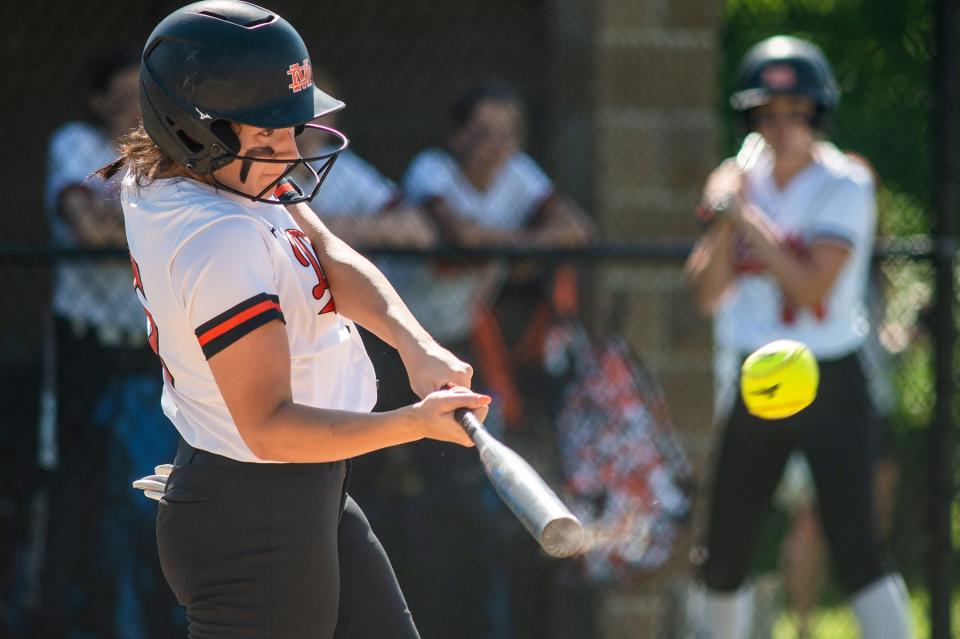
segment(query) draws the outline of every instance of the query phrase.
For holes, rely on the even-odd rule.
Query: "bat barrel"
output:
[[[530,465],[512,450],[495,439],[469,411],[462,409],[456,412],[456,416],[475,443],[487,476],[502,499],[548,554],[555,557],[568,557],[577,553],[584,542],[584,531],[581,523],[569,510]]]
[[[585,533],[581,522],[573,514],[553,519],[546,524],[541,536],[540,543],[546,553],[553,557],[562,558],[573,556],[580,551],[584,543]]]

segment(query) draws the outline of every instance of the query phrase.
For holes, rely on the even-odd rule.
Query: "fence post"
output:
[[[932,501],[931,506],[931,541],[929,551],[929,575],[931,638],[948,639],[951,635],[952,563],[953,559],[951,518],[954,495],[952,460],[953,453],[954,349],[956,328],[954,315],[955,289],[954,271],[958,246],[957,219],[959,214],[957,162],[960,147],[957,143],[959,101],[957,80],[960,76],[957,40],[960,36],[960,0],[935,0],[935,98],[934,119],[935,150],[934,165],[935,187],[935,270],[936,292],[933,326],[935,381],[936,394],[934,420],[930,435]]]

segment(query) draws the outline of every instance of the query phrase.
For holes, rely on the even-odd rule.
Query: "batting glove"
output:
[[[137,489],[143,490],[146,497],[159,501],[164,496],[167,480],[174,467],[172,464],[163,464],[155,467],[155,474],[146,476],[133,482],[132,486]]]

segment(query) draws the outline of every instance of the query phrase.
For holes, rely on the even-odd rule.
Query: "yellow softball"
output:
[[[799,412],[811,404],[816,396],[819,379],[819,370],[816,360],[806,344],[791,340],[777,340],[762,347],[746,358],[741,369],[741,392],[743,400],[750,413],[763,419],[783,419]]]

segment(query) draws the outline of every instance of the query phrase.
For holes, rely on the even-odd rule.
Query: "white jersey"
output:
[[[129,268],[125,262],[104,261],[87,262],[80,261],[57,264],[52,303],[54,312],[60,317],[84,322],[95,327],[112,329],[142,335],[143,325],[143,314],[136,296],[131,289]],[[98,177],[90,177],[93,172],[117,158],[119,154],[113,142],[94,126],[83,122],[70,122],[58,128],[50,138],[44,200],[52,240],[57,246],[76,247],[78,243],[73,231],[59,211],[59,199],[66,190],[75,187],[85,188],[101,199],[116,201],[120,195],[117,182],[106,182]]]
[[[443,198],[457,214],[491,228],[514,230],[522,228],[536,212],[540,206],[555,190],[552,182],[534,161],[524,153],[517,153],[507,160],[484,191],[479,191],[466,179],[453,157],[439,149],[428,149],[415,157],[403,178],[403,189],[408,199],[414,202],[423,202],[435,197]]]
[[[865,299],[876,221],[874,184],[869,171],[863,164],[845,155],[830,144],[819,143],[813,162],[792,179],[782,190],[775,184],[772,174],[772,154],[768,149],[746,175],[746,197],[769,217],[784,234],[788,246],[801,255],[814,242],[835,242],[849,249],[850,256],[824,299],[813,307],[799,307],[786,298],[773,276],[766,272],[741,244],[736,247],[735,266],[738,273],[736,288],[728,302],[730,346],[744,355],[775,339],[794,339],[807,344],[818,358],[834,359],[854,352],[860,347],[869,331]]]
[[[149,339],[164,368],[163,410],[191,446],[242,461],[261,462],[243,441],[231,417],[206,360],[256,328],[277,318],[286,324],[291,360],[291,383],[294,402],[310,406],[351,411],[370,411],[376,400],[376,382],[373,368],[353,323],[340,315],[312,245],[283,206],[255,203],[190,179],[165,179],[138,186],[131,174],[123,181],[122,202],[137,292],[148,314]]]
[[[517,230],[525,226],[542,205],[554,192],[553,183],[527,154],[517,153],[507,160],[484,191],[479,191],[466,179],[453,157],[439,149],[428,149],[415,157],[403,178],[403,190],[408,200],[422,204],[434,198],[441,198],[460,216],[491,228]],[[421,323],[438,339],[445,341],[463,340],[467,337],[478,308],[483,306],[503,279],[503,269],[494,263],[485,268],[453,269],[437,269],[421,268],[412,276],[396,284],[408,306]]]

